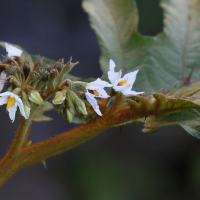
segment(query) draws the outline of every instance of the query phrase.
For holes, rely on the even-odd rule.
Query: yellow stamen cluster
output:
[[[127,84],[127,79],[123,79],[125,80],[120,81],[117,86],[121,86],[125,84],[126,82]]]
[[[8,109],[14,104],[15,100],[15,98],[9,97],[8,98],[7,105],[7,109]]]
[[[98,91],[94,90],[90,90],[88,91],[96,96],[100,96],[99,95]]]

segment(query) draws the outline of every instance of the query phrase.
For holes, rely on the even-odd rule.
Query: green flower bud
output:
[[[30,73],[26,81],[26,85],[29,85],[34,82],[41,78],[40,74],[38,72],[34,71],[30,72]]]
[[[56,104],[60,104],[65,100],[66,96],[66,91],[67,93],[66,89],[61,90],[63,91],[58,91],[55,96],[52,102],[54,103],[52,104],[58,105]]]
[[[22,92],[22,100],[24,108],[25,114],[28,120],[30,114],[31,106],[27,97],[26,93],[23,91]]]
[[[71,113],[69,109],[66,109],[66,113],[68,121],[71,123],[73,119],[74,115],[75,114]]]
[[[21,87],[21,85],[19,81],[13,76],[9,76],[8,81],[13,84],[17,87]]]
[[[66,79],[62,82],[61,86],[71,87],[73,83],[74,82],[69,79]]]
[[[39,105],[42,105],[44,102],[40,95],[38,91],[34,90],[32,90],[30,95],[29,96],[29,100]]]
[[[69,90],[68,91],[67,96],[67,100],[70,99],[70,100],[75,108],[78,112],[84,115],[87,115],[88,114],[86,108],[85,103],[73,92]],[[68,106],[69,108],[69,105]]]

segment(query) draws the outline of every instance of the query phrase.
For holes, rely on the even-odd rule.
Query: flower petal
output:
[[[23,103],[22,104],[18,102],[16,102],[16,104],[19,108],[21,114],[26,120],[27,118],[27,117],[25,113]]]
[[[9,116],[12,122],[14,122],[15,118],[15,114],[17,109],[17,105],[15,103],[8,109],[9,115]]]
[[[145,92],[139,92],[133,91],[129,90],[131,91],[126,91],[123,93],[125,96],[129,96],[142,94]]]
[[[87,101],[89,102],[95,111],[98,115],[102,116],[102,114],[97,103],[97,100],[95,99],[95,95],[92,94],[87,91],[85,94],[86,96]]]
[[[2,96],[4,97],[0,97],[0,106],[7,103],[8,99],[8,97],[6,96]]]
[[[114,61],[110,59],[109,65],[108,78],[113,85],[117,79],[118,80],[121,76],[121,70],[118,72],[116,72],[114,71],[115,65]]]
[[[95,90],[106,87],[112,87],[112,85],[105,81],[102,81],[99,77],[98,79],[94,81],[87,84],[86,89],[93,90]]]
[[[136,71],[128,73],[124,75],[123,79],[127,79],[127,81],[128,79],[127,84],[129,84],[133,85],[136,79],[137,74],[139,70],[136,70]]]
[[[6,43],[5,44],[6,50],[8,53],[8,57],[17,56],[19,56],[20,57],[22,53],[22,50],[19,49],[13,46]]]
[[[99,94],[99,95],[95,97],[107,98],[110,97],[104,89],[97,89],[97,91]]]

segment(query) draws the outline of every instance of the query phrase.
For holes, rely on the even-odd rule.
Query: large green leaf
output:
[[[103,78],[107,79],[107,75],[109,63],[109,59],[113,59],[117,66],[116,71],[123,69],[124,74],[125,73],[138,69],[140,69],[133,89],[138,91],[153,92],[157,91],[161,88],[168,88],[175,84],[184,80],[189,74],[193,67],[195,70],[191,78],[193,79],[199,77],[200,73],[200,69],[199,65],[200,61],[200,28],[199,24],[200,16],[200,0],[163,0],[161,3],[162,8],[164,8],[164,29],[162,33],[154,37],[144,37],[137,32],[138,16],[137,7],[134,0],[83,0],[83,7],[88,14],[92,28],[95,30],[101,50],[100,64],[103,71]]]
[[[143,132],[149,133],[147,132],[153,132],[162,127],[179,125],[180,126],[185,129],[188,133],[197,138],[200,139],[200,113],[195,110],[191,109],[189,110],[183,110],[175,112],[159,115],[155,117],[151,117],[147,118]]]

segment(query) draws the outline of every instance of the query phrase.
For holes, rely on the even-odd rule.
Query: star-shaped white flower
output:
[[[134,83],[136,79],[136,76],[139,70],[125,74],[123,78],[119,78],[121,77],[121,70],[118,72],[114,72],[115,64],[113,60],[110,60],[109,70],[108,73],[108,77],[112,85],[114,90],[118,92],[122,92],[125,96],[130,95],[136,95],[144,93],[145,92],[139,92],[133,91],[131,90]]]
[[[9,116],[12,122],[14,122],[15,118],[15,114],[17,110],[17,108],[18,106],[21,113],[22,117],[23,116],[26,120],[27,118],[25,114],[24,107],[21,99],[16,94],[9,92],[5,92],[0,94],[0,105],[7,104],[7,109],[9,113]]]
[[[19,56],[20,57],[22,53],[22,50],[19,49],[13,46],[6,43],[5,44],[6,50],[8,54],[8,57]]]
[[[105,81],[102,81],[102,80],[98,78],[97,80],[90,83],[87,83],[86,90],[87,88],[87,92],[85,93],[86,97],[86,98],[88,101],[92,106],[95,111],[98,115],[102,116],[102,114],[99,108],[99,106],[96,99],[95,98],[95,97],[108,98],[109,96],[103,88],[106,87],[111,87],[112,85]]]
[[[0,92],[1,92],[4,86],[6,78],[6,74],[3,70],[3,72],[1,72],[0,77]]]

